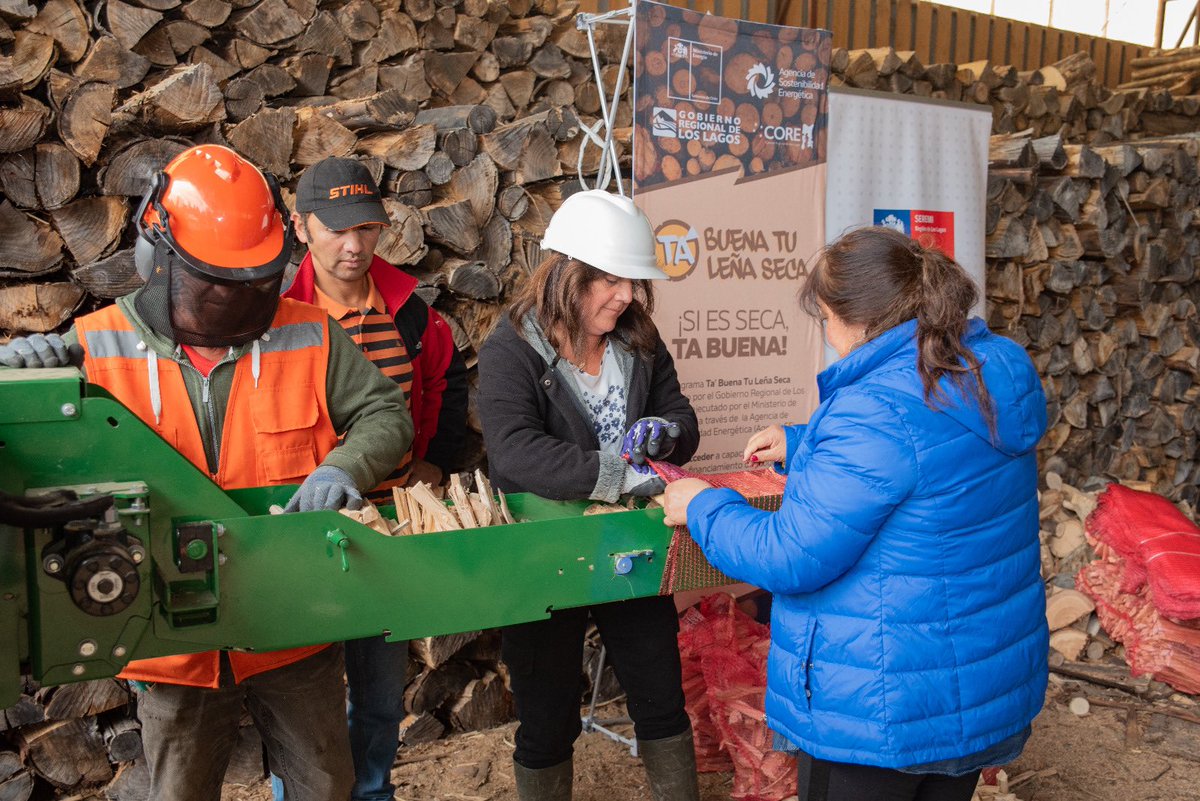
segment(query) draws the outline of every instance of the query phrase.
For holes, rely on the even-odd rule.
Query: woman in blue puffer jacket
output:
[[[686,524],[710,561],[728,574],[774,592],[766,710],[779,747],[799,751],[799,801],[859,801],[863,799],[969,800],[982,767],[1006,763],[1019,754],[1045,698],[1048,638],[1039,561],[1036,445],[1046,427],[1045,399],[1034,367],[1022,348],[967,316],[978,295],[966,272],[945,256],[887,228],[865,228],[850,232],[826,248],[801,293],[802,306],[821,316],[829,343],[842,357],[818,376],[821,403],[806,426],[771,427],[753,436],[746,447],[746,461],[775,461],[788,477],[782,506],[776,514],[755,510],[736,492],[689,479],[671,483],[666,492],[667,523]]]

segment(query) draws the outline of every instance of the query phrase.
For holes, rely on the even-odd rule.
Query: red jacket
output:
[[[411,358],[413,377],[410,405],[415,431],[412,449],[414,457],[426,460],[448,473],[457,468],[465,436],[468,394],[465,364],[454,344],[451,331],[445,320],[414,293],[418,281],[413,277],[375,255],[368,271],[385,302]],[[291,285],[283,293],[284,297],[310,303],[315,302],[314,267],[310,254],[306,254]]]

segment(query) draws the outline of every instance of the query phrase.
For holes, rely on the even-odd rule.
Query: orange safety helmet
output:
[[[220,283],[261,281],[282,274],[289,261],[293,243],[292,223],[275,179],[227,147],[203,144],[182,152],[156,174],[152,186],[143,199],[135,219],[139,235],[134,257],[142,277],[147,278],[166,254],[175,257],[188,270]]]

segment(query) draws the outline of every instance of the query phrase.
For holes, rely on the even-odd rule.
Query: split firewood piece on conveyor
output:
[[[453,503],[453,510],[461,522],[461,528],[466,529],[480,527],[473,510],[467,491],[463,485],[461,474],[456,473],[451,475],[447,495]]]
[[[359,510],[341,509],[340,513],[387,536],[391,536],[397,524],[384,518],[373,503],[369,501],[364,501],[363,505]]]

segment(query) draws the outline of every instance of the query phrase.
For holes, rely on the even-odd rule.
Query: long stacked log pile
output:
[[[924,65],[914,52],[879,48],[863,50],[834,50],[832,84],[986,105],[993,107],[993,133],[1010,133],[1030,129],[1035,137],[1058,134],[1072,144],[1104,144],[1138,137],[1172,135],[1200,128],[1200,95],[1174,93],[1162,87],[1138,87],[1114,91],[1101,85],[1096,78],[1096,65],[1086,53],[1077,53],[1042,69],[1022,72],[1013,67],[982,61],[966,63]]]
[[[1170,50],[1152,50],[1148,56],[1132,59],[1130,63],[1131,71],[1130,80],[1119,85],[1118,89],[1135,89],[1142,88],[1165,89],[1175,95],[1188,95],[1200,88],[1200,46]]]

